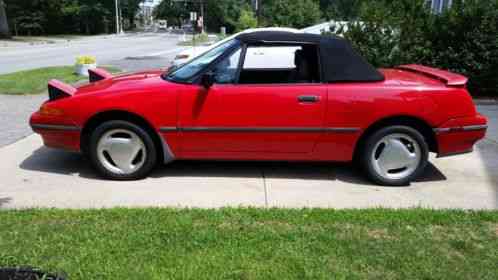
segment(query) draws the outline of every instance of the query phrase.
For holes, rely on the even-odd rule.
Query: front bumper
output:
[[[434,129],[438,146],[438,157],[441,157],[471,152],[475,143],[486,136],[487,124],[487,118],[477,113],[477,115],[473,117],[458,118],[449,120],[442,125]]]
[[[43,115],[37,112],[30,117],[30,125],[33,131],[41,136],[45,146],[55,148],[79,152],[80,150],[80,144],[81,128],[70,121],[66,119],[56,118]]]

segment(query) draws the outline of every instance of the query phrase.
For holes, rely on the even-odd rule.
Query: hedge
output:
[[[453,0],[453,6],[440,14],[436,14],[431,11],[424,0],[372,0],[363,2],[358,21],[351,21],[345,26],[333,26],[332,31],[340,34],[349,39],[359,52],[363,54],[375,67],[390,67],[401,64],[414,63],[445,69],[462,74],[469,77],[469,90],[475,96],[491,96],[498,97],[498,0]]]

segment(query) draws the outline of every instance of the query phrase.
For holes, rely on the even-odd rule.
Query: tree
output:
[[[9,38],[11,37],[8,23],[7,18],[6,10],[5,7],[5,3],[2,1],[4,0],[0,0],[0,38]]]
[[[256,28],[258,26],[258,22],[253,12],[249,9],[245,8],[241,12],[240,16],[236,24],[236,30],[237,32],[242,31],[246,29],[252,28]]]
[[[129,23],[129,27],[134,29],[135,25],[135,17],[137,14],[139,10],[140,6],[140,4],[144,2],[144,0],[121,0],[120,3],[123,18],[127,20]]]
[[[104,8],[102,4],[97,3],[95,4],[85,4],[80,7],[79,12],[80,19],[82,24],[83,24],[84,28],[86,34],[91,34],[100,33],[98,32],[103,29],[101,25],[103,21],[103,17],[104,17],[110,12]]]
[[[163,19],[168,21],[168,25],[172,26],[174,25],[181,26],[183,20],[188,18],[189,12],[191,4],[170,0],[164,0],[154,9],[154,17],[157,19]]]
[[[340,20],[348,20],[357,19],[360,13],[360,9],[363,2],[368,0],[320,0],[320,9],[323,11],[324,15],[327,19]]]
[[[226,27],[228,33],[232,33],[236,30],[236,26],[241,14],[243,9],[250,10],[250,0],[226,0],[222,1],[218,0],[207,0],[207,10],[205,22],[209,30],[218,31],[221,26]]]
[[[297,28],[302,28],[313,25],[320,21],[321,17],[321,13],[318,1],[312,0],[302,0],[298,1],[292,0],[265,0],[262,5],[264,21],[265,21],[265,25],[272,26],[292,27]]]
[[[25,31],[26,31],[27,35],[30,36],[34,34],[38,35],[42,34],[44,30],[42,24],[43,20],[44,22],[44,17],[43,13],[38,11],[33,11],[35,12],[25,12],[21,14],[21,15],[17,17],[17,21],[19,25],[19,27]]]
[[[115,22],[114,18],[115,0],[2,0],[6,5],[6,11],[9,16],[9,26],[21,34],[26,34],[33,33],[38,34],[42,33],[47,34],[72,34],[79,33],[96,34],[116,29],[114,27]],[[121,0],[122,6],[126,4],[126,8],[134,6],[129,4],[133,1],[137,1],[134,7],[138,8],[140,0]],[[134,12],[130,11],[126,15],[127,17]]]

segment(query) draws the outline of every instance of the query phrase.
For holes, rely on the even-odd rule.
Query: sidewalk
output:
[[[87,36],[81,35],[70,35],[48,36],[21,36],[15,37],[11,40],[0,40],[0,49],[7,48],[14,48],[32,46],[51,44],[59,44],[70,43],[76,41],[87,41],[104,39],[109,38],[117,36],[113,34],[107,34],[105,35],[91,35]]]

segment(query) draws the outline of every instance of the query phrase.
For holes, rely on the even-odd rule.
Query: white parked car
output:
[[[222,40],[210,45],[203,45],[197,46],[184,50],[177,54],[172,63],[173,66],[176,67],[180,66],[188,62],[197,57],[205,52],[222,44],[234,38],[240,34],[244,33],[248,33],[260,31],[279,31],[297,33],[302,33],[300,30],[291,28],[273,27],[267,28],[258,28],[248,29],[230,36]],[[259,48],[258,51],[259,53],[273,50],[265,50],[268,48]],[[278,60],[279,53],[276,54],[275,60]],[[295,51],[295,49],[289,48],[289,51]],[[265,57],[262,54],[261,57]],[[286,57],[284,54],[282,57]]]

